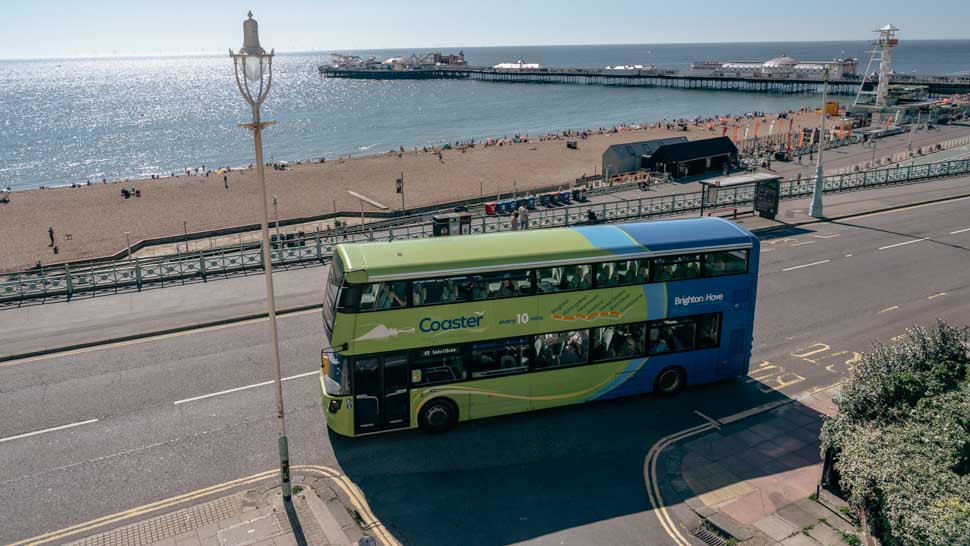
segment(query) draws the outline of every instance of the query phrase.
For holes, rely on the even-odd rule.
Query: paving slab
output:
[[[793,535],[800,532],[800,528],[788,521],[774,514],[769,515],[752,523],[753,526],[757,528],[776,541],[780,541]]]
[[[807,534],[824,546],[849,546],[842,538],[840,534],[831,527],[824,523],[820,523],[805,532]]]

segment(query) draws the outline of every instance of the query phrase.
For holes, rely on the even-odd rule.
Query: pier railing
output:
[[[261,245],[253,243],[211,251],[184,253],[81,267],[64,266],[54,270],[39,269],[8,275],[0,283],[0,302],[15,302],[36,299],[71,299],[80,294],[114,293],[123,290],[140,290],[146,287],[198,282],[261,271],[263,267]],[[755,187],[754,183],[718,190],[715,197],[706,201],[702,191],[597,204],[587,203],[531,212],[529,229],[560,227],[596,223],[623,222],[752,205]],[[423,223],[418,225],[378,227],[355,233],[318,233],[272,244],[271,257],[274,266],[281,269],[324,264],[330,261],[336,244],[358,241],[386,241],[433,237],[431,224]],[[970,174],[970,158],[949,161],[827,176],[824,181],[824,192],[834,193],[919,182],[951,176]],[[474,218],[470,233],[495,233],[511,230],[509,218],[482,215]],[[784,180],[780,186],[781,199],[794,199],[812,195],[813,179]],[[592,194],[636,186],[638,182],[592,190]]]

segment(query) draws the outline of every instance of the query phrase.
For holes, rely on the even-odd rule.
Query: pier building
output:
[[[837,59],[830,61],[800,61],[786,55],[764,61],[706,61],[692,64],[688,73],[701,76],[724,77],[763,77],[775,79],[804,79],[821,81],[828,69],[830,80],[839,80],[857,78],[856,74],[858,63],[857,59]]]

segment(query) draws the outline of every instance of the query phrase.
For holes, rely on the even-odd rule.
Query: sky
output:
[[[207,53],[220,53],[242,46],[242,21],[250,8],[259,22],[262,45],[280,52],[399,48],[616,43],[667,43],[868,40],[872,30],[890,22],[901,29],[900,39],[970,39],[966,22],[970,17],[970,3],[966,0],[932,0],[928,2],[893,0],[820,0],[804,3],[755,0],[608,0],[604,1],[582,0],[278,0],[274,1],[202,0],[99,0],[80,2],[73,0],[4,0],[0,28],[3,59]]]

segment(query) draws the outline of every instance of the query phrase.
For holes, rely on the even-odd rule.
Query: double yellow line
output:
[[[662,528],[677,546],[691,546],[689,541],[681,531],[667,510],[661,491],[657,474],[657,462],[662,451],[672,444],[692,436],[719,428],[712,423],[708,422],[664,437],[652,445],[644,461],[644,477],[650,502]],[[806,390],[789,398],[767,403],[717,420],[722,426],[801,400],[819,392],[833,388],[842,384],[841,380],[833,384]]]
[[[10,544],[9,546],[37,546],[65,539],[106,526],[119,523],[152,513],[171,508],[180,504],[197,500],[244,486],[279,477],[279,470],[274,469],[158,501],[47,533]],[[383,546],[400,546],[400,544],[372,512],[362,492],[349,478],[338,471],[327,467],[315,465],[299,465],[292,467],[293,471],[320,476],[330,480],[345,493],[361,518],[362,527],[377,538]]]

